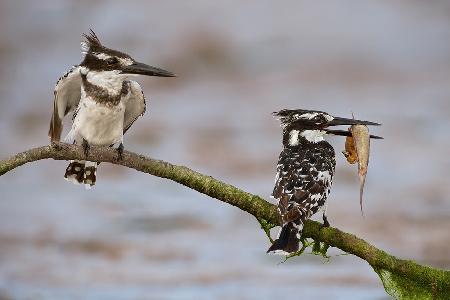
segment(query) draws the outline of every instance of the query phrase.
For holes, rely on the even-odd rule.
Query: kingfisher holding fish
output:
[[[335,117],[325,112],[312,110],[289,110],[285,109],[272,114],[281,121],[281,126],[283,130],[283,149],[279,156],[274,189],[271,196],[278,200],[278,208],[282,221],[282,227],[278,236],[267,252],[275,254],[288,255],[298,251],[304,222],[320,210],[323,211],[323,227],[330,226],[326,215],[327,203],[327,198],[330,192],[336,164],[334,148],[323,138],[327,134],[346,136],[352,136],[352,131],[330,129],[329,127],[340,125],[361,126],[381,125],[374,122]],[[378,139],[382,137],[367,135],[367,139],[373,138]]]

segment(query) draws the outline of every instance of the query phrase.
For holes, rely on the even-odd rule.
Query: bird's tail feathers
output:
[[[84,174],[85,166],[85,161],[71,160],[67,168],[66,169],[64,177],[65,179],[72,182],[76,184],[80,184],[83,183]]]
[[[288,255],[295,252],[299,251],[299,245],[301,232],[302,228],[302,224],[298,225],[293,222],[288,222],[282,227],[279,233],[278,238],[274,241],[272,245],[266,252],[270,254],[283,255]]]
[[[98,163],[94,162],[89,162],[88,160],[85,165],[85,169],[84,173],[83,182],[85,186],[86,189],[90,189],[96,182],[96,175],[97,167]]]
[[[66,170],[64,177],[67,180],[72,182],[76,184],[85,184],[86,189],[90,189],[96,182],[96,175],[97,163],[95,162],[71,160]]]

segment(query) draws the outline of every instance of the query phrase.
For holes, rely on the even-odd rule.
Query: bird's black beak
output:
[[[327,122],[327,126],[349,125],[372,125],[377,126],[381,125],[381,124],[373,122],[367,121],[358,120],[354,119],[342,118],[338,117],[334,117],[334,119],[328,123]]]
[[[165,70],[159,68],[153,67],[143,63],[136,62],[131,65],[127,66],[123,68],[122,73],[129,74],[134,74],[151,76],[168,77],[173,77],[177,76],[175,74]]]
[[[339,136],[352,136],[352,133],[351,135],[350,131],[343,130],[339,130],[325,129],[325,130],[327,134],[331,134]],[[370,135],[370,138],[375,139],[383,139],[383,137],[378,136],[374,135]]]
[[[347,125],[370,125],[377,126],[381,125],[381,124],[373,122],[346,118],[334,117],[334,119],[326,125],[326,127],[330,126]],[[343,130],[323,129],[329,134],[331,134],[341,136],[351,136],[351,134],[349,131]],[[370,135],[370,138],[375,139],[383,139],[382,137],[374,135]]]

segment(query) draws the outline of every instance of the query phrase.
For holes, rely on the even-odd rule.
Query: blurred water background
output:
[[[268,199],[273,187],[276,162],[281,146],[280,124],[269,113],[284,108],[323,109],[332,114],[381,122],[384,126],[371,130],[386,140],[372,142],[372,152],[365,192],[365,219],[360,216],[356,168],[347,164],[341,153],[344,138],[329,138],[337,152],[337,170],[328,208],[331,225],[357,235],[393,254],[437,267],[450,268],[450,186],[448,176],[450,164],[450,2],[444,0],[424,1],[266,1],[24,1],[1,0],[0,8],[0,157],[5,158],[14,153],[48,143],[47,133],[53,98],[54,83],[64,71],[81,60],[79,45],[82,33],[94,29],[105,45],[127,52],[140,61],[175,72],[178,78],[139,78],[147,97],[148,113],[136,123],[125,138],[125,149],[193,168]],[[26,165],[0,177],[0,299],[389,299],[376,275],[364,261],[332,249],[330,262],[309,254],[280,265],[280,258],[264,254],[269,244],[254,218],[234,208],[173,183],[121,167],[102,164],[98,174],[98,184],[90,192],[62,180],[66,162],[47,160]]]

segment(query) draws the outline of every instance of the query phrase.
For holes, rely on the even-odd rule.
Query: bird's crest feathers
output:
[[[98,50],[102,48],[104,48],[101,43],[99,39],[95,33],[91,28],[89,34],[84,34],[82,35],[84,39],[86,39],[81,42],[81,50],[84,55],[85,55],[90,52],[97,52],[96,49]]]
[[[295,124],[305,128],[309,127],[322,126],[333,120],[333,117],[327,113],[322,111],[297,109],[295,110],[284,109],[273,113],[272,115],[280,121],[283,128]]]
[[[114,56],[118,58],[131,59],[131,57],[127,54],[107,47],[102,44],[99,39],[95,32],[91,28],[88,34],[84,34],[82,35],[84,39],[81,43],[81,50],[84,57],[92,55],[100,55],[104,54],[107,56]]]

